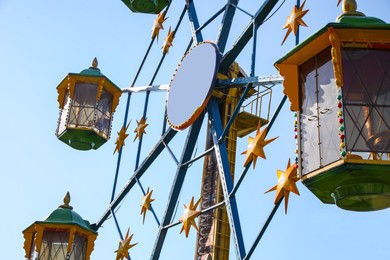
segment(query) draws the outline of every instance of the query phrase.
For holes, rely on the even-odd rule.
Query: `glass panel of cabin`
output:
[[[67,250],[69,238],[69,232],[44,231],[42,240],[41,251],[39,256],[39,260],[62,260],[66,259]]]
[[[318,89],[318,110],[319,124],[320,154],[321,166],[325,166],[338,160],[340,157],[339,149],[340,145],[339,133],[338,112],[337,102],[338,90],[337,85],[336,85],[330,49],[327,49],[316,56],[318,77],[317,81]]]
[[[300,120],[301,136],[300,138],[302,154],[302,174],[306,174],[320,167],[320,155],[318,133],[318,123],[316,86],[316,79],[315,58],[308,61],[299,67],[301,86],[301,103]]]
[[[364,159],[372,158],[371,152],[376,153],[390,153],[390,59],[390,50],[386,49],[345,48],[342,53],[344,82],[343,91],[343,103],[344,109],[347,152],[359,155]]]
[[[112,106],[113,95],[104,89],[103,88],[100,99],[97,106],[96,117],[96,127],[99,132],[103,134],[105,138],[108,138],[110,132],[111,120],[112,112],[111,114]]]
[[[331,63],[330,48],[323,51],[299,67],[300,85],[301,109],[299,114],[300,118],[301,139],[300,140],[302,155],[302,175],[307,174],[339,159],[339,143],[337,113],[338,112],[337,103],[337,88],[335,84],[332,61]]]
[[[98,86],[96,84],[77,82],[74,88],[74,94],[70,112],[69,119],[69,124],[76,127],[92,127],[94,124],[94,115],[96,103],[96,99]]]
[[[87,239],[84,237],[80,236],[77,234],[75,234],[74,239],[72,246],[72,249],[69,256],[69,260],[83,260],[85,259],[87,243]]]
[[[66,130],[66,127],[68,123],[67,121],[68,117],[69,110],[70,104],[69,91],[68,88],[65,92],[64,99],[64,103],[63,107],[60,111],[60,113],[57,130],[57,135],[59,135],[64,131]]]

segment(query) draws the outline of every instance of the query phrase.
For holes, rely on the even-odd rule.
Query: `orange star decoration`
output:
[[[295,36],[296,35],[299,25],[307,26],[303,20],[302,21],[303,16],[310,10],[307,10],[303,11],[303,10],[306,0],[305,0],[299,9],[296,5],[295,5],[291,13],[287,18],[287,20],[283,28],[284,29],[288,28],[288,29],[281,45],[283,45],[283,44],[291,32],[292,31],[294,31]]]
[[[163,11],[165,12],[160,12],[155,20],[154,19],[152,30],[152,38],[156,37],[158,42],[158,38],[160,29],[164,29],[163,24],[168,18],[169,17],[165,18],[165,13],[167,12]]]
[[[150,210],[151,202],[155,201],[153,200],[155,199],[151,198],[153,190],[149,191],[149,187],[146,193],[143,197],[142,199],[141,210],[141,216],[143,213],[143,224],[145,219],[145,218],[147,210]]]
[[[246,158],[243,166],[247,166],[253,159],[253,168],[255,168],[257,157],[262,157],[260,158],[266,159],[266,157],[263,148],[268,144],[273,141],[279,137],[271,138],[273,139],[264,140],[266,136],[267,130],[267,128],[264,128],[260,133],[260,122],[259,122],[257,130],[256,137],[255,138],[249,137],[248,140],[248,149],[240,154],[245,154],[246,152]]]
[[[128,136],[129,134],[126,133],[130,124],[131,120],[126,127],[125,129],[123,125],[121,129],[119,133],[118,131],[118,136],[116,142],[115,141],[116,147],[114,151],[114,155],[116,151],[120,152],[122,148],[125,144],[125,140]]]
[[[115,251],[116,254],[117,252],[116,260],[123,260],[124,258],[129,259],[130,259],[128,250],[133,247],[139,243],[134,244],[130,244],[133,236],[132,234],[129,238],[129,230],[131,229],[128,229],[125,239],[120,241],[118,250]]]
[[[179,222],[182,222],[183,224],[182,228],[180,232],[181,233],[182,233],[184,229],[185,233],[185,234],[187,238],[191,227],[192,226],[199,232],[198,228],[195,222],[195,218],[200,215],[201,212],[196,210],[200,202],[200,198],[194,205],[194,197],[192,197],[192,198],[189,205],[188,206],[184,205],[185,210],[184,211],[183,215],[180,217]]]
[[[163,48],[162,46],[163,51],[163,55],[164,54],[168,53],[169,49],[172,45],[173,39],[174,39],[174,35],[175,31],[171,31],[171,26],[169,29],[168,36],[164,39]]]
[[[291,165],[289,159],[287,166],[286,171],[282,172],[284,171],[277,170],[278,181],[277,185],[276,185],[266,192],[267,193],[271,191],[276,190],[276,195],[274,203],[276,204],[279,201],[284,197],[285,199],[285,212],[287,215],[288,200],[289,196],[289,192],[293,192],[298,195],[300,195],[296,185],[297,180],[298,181],[296,164]]]
[[[134,129],[134,133],[136,133],[136,135],[133,141],[134,142],[137,138],[138,137],[139,141],[144,133],[146,134],[145,128],[149,125],[147,124],[146,123],[147,118],[146,120],[143,116],[139,122],[138,121],[137,119],[137,126],[135,130]]]

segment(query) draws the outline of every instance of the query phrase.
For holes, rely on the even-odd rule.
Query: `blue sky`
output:
[[[82,217],[94,223],[102,216],[110,201],[117,157],[114,152],[116,135],[123,123],[126,97],[122,96],[114,118],[111,139],[97,151],[82,152],[74,150],[57,140],[54,134],[58,116],[58,108],[56,87],[69,72],[77,73],[90,66],[92,59],[97,56],[101,71],[121,88],[130,86],[150,40],[154,15],[132,13],[121,1],[74,1],[22,1],[0,0],[0,84],[2,120],[0,131],[0,204],[2,208],[0,226],[2,259],[24,259],[22,231],[36,220],[42,220],[61,204],[66,191],[71,192],[71,204]],[[364,213],[348,212],[331,205],[324,205],[299,182],[300,197],[291,193],[288,214],[278,211],[254,254],[252,259],[388,259],[389,210]],[[237,195],[246,247],[249,248],[273,206],[274,193],[263,193],[276,184],[276,169],[285,169],[288,158],[294,158],[293,115],[286,104],[268,137],[281,136],[264,149],[268,160],[258,159],[256,169],[251,168]],[[296,1],[287,0],[274,16],[258,30],[256,76],[267,76],[277,73],[272,64],[295,46],[292,36],[280,47],[286,31],[282,28]],[[129,193],[116,214],[123,234],[129,228],[137,245],[130,252],[132,259],[148,259],[158,228],[151,214],[147,214],[144,226],[140,214],[141,190],[135,186]],[[167,154],[163,154],[141,180],[144,187],[151,187],[156,201],[152,204],[158,216],[162,217],[176,167]],[[336,0],[307,0],[305,8],[310,10],[303,19],[309,27],[301,27],[301,41],[341,14]],[[144,94],[137,94],[132,97],[130,108],[130,135],[124,148],[118,184],[119,191],[134,171],[137,142],[132,143],[135,121],[142,117]],[[186,15],[154,84],[168,84],[190,38],[190,31]],[[141,155],[142,161],[160,137],[163,119],[165,93],[156,93],[151,96],[148,112],[148,126]],[[185,1],[174,1],[172,5],[159,40],[154,46],[136,85],[148,85],[161,55],[161,46],[170,26],[175,27]],[[193,259],[195,235],[193,228],[188,239],[180,233],[180,226],[176,226],[169,231],[160,259]],[[99,232],[92,258],[97,260],[114,259],[119,237],[113,220],[109,218]],[[199,197],[202,166],[201,160],[189,169],[180,199],[176,219],[182,214],[183,204],[188,204],[192,196]],[[358,10],[390,23],[390,2],[386,0],[360,1]],[[223,6],[224,1],[195,2],[201,24]],[[249,22],[249,16],[237,11],[227,46],[228,50]],[[251,42],[236,60],[246,71],[250,71]],[[239,139],[237,151],[237,173],[241,173],[244,156],[238,154],[246,150],[247,138]],[[214,40],[218,31],[220,17],[203,32],[203,39]],[[240,6],[253,15],[263,2],[242,0]],[[176,136],[172,144],[173,151],[179,157],[186,131]],[[282,86],[275,86],[272,107],[276,106],[282,96]],[[203,152],[205,140],[203,131],[198,139],[197,154]]]

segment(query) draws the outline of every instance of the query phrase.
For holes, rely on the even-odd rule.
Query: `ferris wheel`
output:
[[[109,218],[114,221],[120,238],[116,259],[131,259],[132,237],[115,215],[132,189],[141,189],[143,196],[140,209],[143,221],[151,214],[159,227],[150,255],[152,259],[159,259],[167,236],[171,229],[179,225],[187,238],[191,228],[198,230],[195,252],[196,259],[229,259],[230,240],[237,259],[250,259],[280,204],[284,199],[286,213],[290,191],[299,195],[295,183],[300,179],[323,203],[333,203],[344,209],[359,211],[377,210],[389,207],[388,158],[390,147],[390,128],[386,119],[388,86],[386,76],[377,75],[382,79],[373,93],[368,90],[373,83],[363,80],[362,87],[356,90],[349,86],[356,85],[351,67],[355,66],[353,58],[363,62],[373,61],[365,56],[352,58],[350,53],[360,49],[371,51],[378,61],[381,55],[387,55],[389,47],[389,25],[374,19],[370,20],[355,9],[356,1],[343,1],[345,14],[338,22],[327,26],[275,63],[282,75],[263,77],[255,76],[257,30],[280,4],[278,0],[265,0],[232,46],[226,46],[236,12],[247,12],[238,6],[238,1],[230,0],[208,20],[200,25],[194,1],[186,1],[174,29],[170,28],[163,45],[161,59],[148,85],[140,86],[134,85],[169,14],[172,1],[123,1],[131,11],[158,15],[152,27],[152,39],[130,88],[120,89],[99,71],[96,58],[91,67],[77,74],[69,73],[57,88],[61,110],[56,134],[60,140],[75,149],[82,150],[97,149],[110,138],[112,117],[121,96],[127,95],[127,105],[122,127],[118,133],[114,152],[118,157],[110,203],[98,221],[85,229],[95,234]],[[276,191],[275,206],[252,244],[245,243],[236,196],[248,171],[255,167],[258,157],[266,159],[264,147],[274,141],[277,137],[266,138],[288,97],[297,118],[294,122],[297,142],[295,161],[285,160],[286,170],[278,172],[278,183],[267,191]],[[130,125],[129,103],[136,93],[145,93],[142,117],[136,120],[134,141],[138,142],[134,172],[122,188],[117,191],[117,181]],[[163,215],[154,210],[153,188],[142,181],[163,153],[167,154],[176,165],[170,169],[174,176]],[[155,85],[154,80],[171,48],[182,21],[187,14],[192,35],[182,57],[166,85]],[[167,91],[165,110],[162,116],[162,133],[146,156],[142,158],[143,142],[148,125],[150,98],[154,92]],[[178,203],[189,168],[198,161],[204,162],[199,198],[194,197],[185,204],[182,216],[177,220]],[[284,27],[288,30],[284,41],[292,30],[295,34],[299,25],[305,25],[302,18],[308,11],[298,2]],[[243,166],[236,166],[237,139],[254,133],[255,137],[249,137]],[[271,117],[269,110],[273,87],[282,83],[285,79],[283,97]],[[244,71],[235,60],[247,45],[251,45],[250,72]],[[217,18],[222,18],[216,40],[204,39],[202,31]],[[184,133],[180,155],[172,151],[170,143]],[[201,137],[206,139],[205,150],[197,154],[198,142]],[[356,104],[367,91],[370,97],[357,109]],[[367,34],[356,40],[354,30],[367,30]],[[335,176],[339,172],[354,173],[353,177]],[[67,197],[62,209],[72,211]],[[87,259],[94,246],[86,246]],[[325,144],[324,136],[331,136],[329,143]],[[314,146],[311,138],[317,138]],[[320,129],[313,134],[313,128]]]
[[[206,238],[199,235],[197,252],[199,258],[212,257],[213,254],[215,259],[227,259],[229,253],[228,249],[230,229],[234,238],[237,258],[242,259],[246,256],[235,197],[229,164],[234,164],[234,158],[229,157],[226,146],[234,146],[238,132],[243,136],[268,121],[255,114],[244,112],[239,126],[234,126],[235,130],[230,130],[232,124],[237,125],[237,116],[241,110],[242,102],[254,94],[248,94],[250,90],[259,95],[256,89],[264,88],[269,89],[274,85],[282,83],[279,77],[260,79],[252,71],[250,77],[246,77],[245,72],[241,71],[238,65],[233,63],[235,58],[251,39],[257,28],[277,3],[277,1],[270,1],[260,8],[250,25],[245,29],[244,34],[228,55],[223,56],[232,20],[237,7],[237,2],[228,2],[219,12],[223,17],[219,34],[215,42],[204,41],[196,13],[194,2],[190,1],[185,4],[183,12],[176,28],[180,25],[183,14],[187,12],[192,30],[192,43],[193,47],[188,50],[182,59],[170,83],[166,109],[166,115],[169,126],[165,130],[160,140],[126,185],[113,201],[108,209],[96,226],[98,228],[113,212],[120,201],[133,186],[137,184],[147,168],[165,148],[169,150],[169,142],[179,131],[189,128],[188,133],[181,157],[177,162],[176,173],[164,215],[160,223],[160,227],[151,256],[152,259],[158,259],[163,246],[166,235],[170,228],[181,222],[187,237],[192,224],[196,228],[194,218],[200,216],[200,228],[209,231],[202,233]],[[203,209],[198,210],[200,199],[195,202],[193,197],[189,204],[185,206],[185,212],[179,222],[172,224],[174,213],[182,186],[188,169],[193,162],[203,158],[208,162],[204,166],[202,198],[214,198],[210,201],[202,200]],[[205,115],[206,110],[208,114],[209,137],[207,150],[193,159],[193,153]],[[169,6],[156,20],[154,28],[157,36]],[[144,192],[143,210],[150,209],[151,191]],[[138,124],[140,131],[137,135],[142,145],[142,134],[147,116],[145,113]],[[213,246],[202,244],[202,240],[214,238],[216,231],[221,229],[225,231],[214,239]],[[169,35],[163,46],[165,54],[170,45]],[[227,212],[214,210],[221,206],[225,207]],[[239,77],[244,78],[238,83],[232,79]],[[220,85],[220,90],[215,89],[215,85]],[[220,84],[216,82],[220,73]],[[202,214],[209,216],[202,219]],[[211,228],[212,224],[220,227]],[[225,101],[229,97],[233,101]],[[214,185],[214,189],[206,188]],[[216,18],[211,18],[206,24]],[[145,102],[145,112],[148,107]],[[224,139],[229,140],[227,145]],[[251,166],[248,162],[247,169]],[[131,86],[128,91],[132,91]]]

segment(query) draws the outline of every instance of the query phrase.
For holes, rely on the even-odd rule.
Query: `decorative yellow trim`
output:
[[[300,104],[299,101],[299,91],[298,70],[298,65],[294,64],[276,64],[275,66],[277,67],[280,73],[284,78],[283,84],[284,88],[283,92],[289,99],[291,104],[290,109],[293,111],[299,111]]]
[[[113,93],[112,108],[111,112],[114,113],[119,103],[120,95],[121,97],[122,92],[115,92],[117,93]]]
[[[23,247],[25,251],[25,258],[30,259],[31,250],[32,242],[34,238],[35,230],[33,226],[31,226],[23,232],[24,240],[25,238]]]
[[[339,159],[339,160],[331,164],[305,175],[302,175],[301,180],[304,181],[322,173],[323,172],[335,167],[339,166],[345,163],[345,161],[341,159]]]
[[[34,224],[36,225],[34,225],[36,231],[35,242],[36,251],[39,255],[40,254],[42,242],[43,234],[45,228],[43,226]]]
[[[356,30],[346,29],[336,29],[338,35],[343,44],[348,43],[361,43],[386,44],[390,43],[390,30],[380,29],[365,29],[364,32],[360,33],[356,33]]]
[[[97,237],[97,235],[95,234],[91,235],[89,235],[87,239],[87,243],[86,254],[85,258],[86,260],[90,260],[90,256],[94,248],[94,243]]]
[[[74,90],[76,82],[76,81],[75,77],[71,76],[68,76],[68,83],[69,95],[70,99],[73,99],[74,95]]]
[[[73,246],[75,233],[76,231],[76,226],[72,226],[70,229],[69,234],[69,238],[67,250],[67,254],[70,254],[71,251]]]
[[[328,30],[329,36],[329,40],[332,46],[331,52],[333,68],[337,87],[341,87],[343,86],[342,67],[341,46],[340,39],[335,30],[333,27],[329,27]]]
[[[68,87],[68,77],[66,77],[60,84],[57,88],[57,91],[58,95],[57,100],[59,104],[59,108],[62,109],[64,105],[65,99],[65,94]]]
[[[97,93],[96,98],[96,102],[98,102],[100,100],[102,92],[104,87],[105,79],[103,78],[99,80]]]

